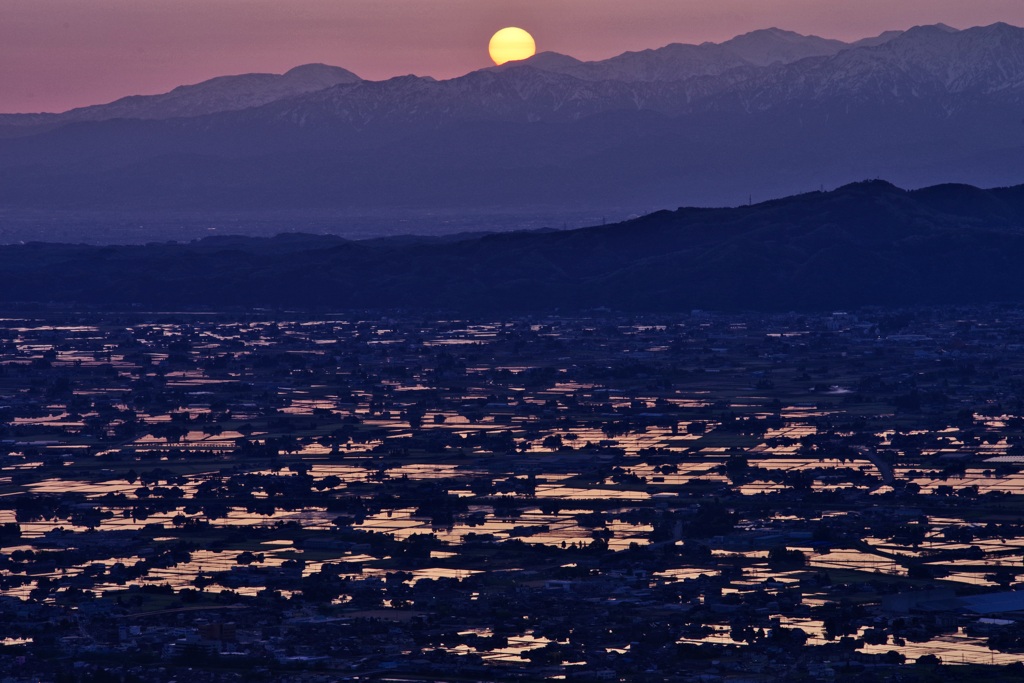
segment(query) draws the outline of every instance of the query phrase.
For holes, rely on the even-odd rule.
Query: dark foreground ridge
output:
[[[38,243],[0,247],[0,268],[5,275],[3,303],[35,301],[90,305],[199,306],[257,306],[448,309],[489,312],[606,307],[618,310],[805,310],[878,305],[931,305],[1024,300],[1024,186],[989,190],[954,184],[907,192],[883,181],[870,181],[745,207],[664,211],[620,224],[565,231],[500,234],[452,239],[348,241],[337,237],[291,234],[269,238],[217,237],[194,242],[105,247]]]

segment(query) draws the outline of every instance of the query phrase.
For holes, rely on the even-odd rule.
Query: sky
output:
[[[920,24],[945,23],[960,29],[1002,21],[1024,27],[1024,0],[0,0],[0,112],[60,111],[135,94],[153,94],[220,75],[256,72],[280,73],[303,63],[325,63],[348,68],[362,77],[377,80],[411,73],[448,79],[491,64],[486,47],[491,34],[506,26],[520,26],[535,36],[538,51],[556,51],[583,59],[603,59],[626,51],[660,47],[673,42],[718,42],[748,31],[774,26],[807,34],[850,40]]]

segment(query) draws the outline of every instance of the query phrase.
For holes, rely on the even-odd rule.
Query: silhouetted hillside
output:
[[[220,237],[184,244],[109,247],[39,244],[0,247],[0,268],[6,275],[4,302],[37,301],[78,304],[209,307],[250,306],[446,309],[502,311],[604,307],[627,310],[752,309],[773,310],[834,308],[876,304],[905,305],[1024,300],[1024,186],[992,190],[950,184],[909,192],[882,181],[868,181],[825,193],[812,193],[741,208],[663,211],[621,224],[566,231],[472,235],[442,240],[402,239],[359,242],[333,237],[292,234],[272,238]]]

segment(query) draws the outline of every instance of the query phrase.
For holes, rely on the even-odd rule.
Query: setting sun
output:
[[[534,55],[536,51],[536,45],[532,36],[525,30],[515,27],[508,27],[500,30],[493,35],[489,44],[489,54],[497,66],[507,62],[526,59]]]

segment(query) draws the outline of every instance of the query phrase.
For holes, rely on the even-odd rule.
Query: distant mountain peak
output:
[[[867,37],[856,41],[850,44],[851,47],[873,47],[884,44],[901,36],[906,31],[900,30],[888,30],[876,36]]]
[[[838,40],[828,39],[813,35],[803,35],[799,33],[774,27],[742,34],[720,44],[720,48],[725,49],[738,56],[747,62],[756,66],[765,66],[775,63],[791,63],[807,57],[826,56],[834,54],[849,46]]]
[[[434,77],[428,76],[418,76],[414,74],[406,74],[392,77],[379,82],[379,83],[400,84],[434,83],[438,82]]]
[[[586,68],[587,63],[568,55],[550,51],[545,51],[536,54],[526,59],[507,62],[501,65],[486,68],[481,70],[487,72],[500,72],[530,68],[543,72],[574,75],[579,75],[581,68]]]
[[[583,63],[582,61],[572,56],[550,51],[543,51],[519,63],[529,64],[539,68],[543,68],[553,66],[575,66]]]
[[[740,34],[731,39],[725,41],[720,44],[727,44],[736,41],[740,41],[756,39],[782,39],[796,41],[818,38],[817,36],[801,34],[797,32],[776,27],[767,27],[769,28],[758,29],[742,34]]]
[[[340,67],[319,63],[311,63],[294,67],[283,74],[285,78],[318,79],[333,80],[335,84],[339,82],[356,82],[362,79],[352,72],[346,69]]]
[[[981,26],[966,30],[960,33],[979,32],[985,34],[1003,36],[1019,36],[1024,30],[1020,27],[1004,22],[997,22],[986,26]]]
[[[903,32],[904,36],[921,35],[951,34],[960,32],[959,30],[944,24],[940,23],[936,24],[917,25],[910,28]]]

